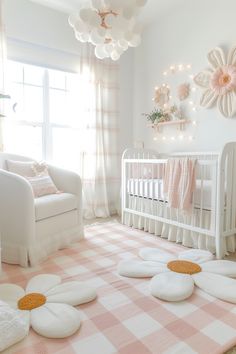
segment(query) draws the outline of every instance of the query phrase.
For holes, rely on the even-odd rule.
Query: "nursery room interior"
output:
[[[236,354],[236,69],[236,0],[0,0],[0,352],[8,354],[114,354]]]

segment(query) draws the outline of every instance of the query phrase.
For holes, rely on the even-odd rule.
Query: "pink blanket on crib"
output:
[[[190,210],[192,203],[192,198],[195,187],[196,178],[195,171],[196,159],[186,158],[172,158],[168,160],[167,165],[165,170],[164,181],[164,193],[166,196],[170,207],[188,211]]]

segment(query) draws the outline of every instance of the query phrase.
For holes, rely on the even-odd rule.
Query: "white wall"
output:
[[[26,0],[5,0],[4,7],[4,17],[6,30],[8,55],[9,58],[21,61],[54,68],[76,72],[78,68],[80,48],[82,44],[75,39],[73,31],[68,22],[68,15]],[[119,102],[121,138],[120,139],[120,151],[132,144],[132,93],[133,53],[132,50],[124,54],[120,63],[120,98]]]
[[[139,140],[144,141],[146,147],[153,147],[161,151],[212,150],[218,150],[226,141],[236,141],[236,117],[233,119],[227,119],[220,115],[216,108],[209,110],[200,108],[196,115],[193,113],[188,117],[192,119],[197,119],[198,123],[197,129],[195,133],[195,140],[192,142],[170,142],[164,143],[160,141],[153,141],[153,133],[151,129],[146,126],[146,121],[141,115],[141,113],[150,111],[153,106],[152,99],[154,92],[154,87],[163,82],[163,70],[174,63],[192,63],[194,73],[197,73],[208,66],[206,56],[209,51],[217,46],[221,46],[227,50],[232,46],[236,44],[236,26],[235,22],[236,6],[236,0],[173,0],[179,2],[179,7],[154,23],[146,30],[143,36],[142,44],[135,52],[134,95],[134,122],[133,126],[134,130],[134,140]]]

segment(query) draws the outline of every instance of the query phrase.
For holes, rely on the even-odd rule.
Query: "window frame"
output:
[[[52,161],[53,159],[53,128],[58,128],[72,130],[80,130],[79,127],[68,124],[55,123],[50,117],[50,89],[66,92],[65,93],[71,92],[70,91],[67,86],[67,75],[78,75],[77,73],[44,67],[32,64],[22,62],[14,60],[8,60],[8,63],[12,63],[22,65],[22,69],[23,73],[22,77],[22,81],[17,80],[15,81],[11,80],[11,84],[17,84],[22,86],[24,91],[24,87],[42,87],[42,121],[34,121],[19,119],[14,119],[9,117],[3,119],[7,123],[24,127],[28,126],[33,128],[37,127],[41,128],[41,155],[43,160]],[[36,67],[42,69],[43,73],[42,78],[42,86],[25,82],[25,77],[24,68],[28,65],[32,67]],[[61,72],[65,74],[65,88],[62,88],[50,86],[50,71]]]

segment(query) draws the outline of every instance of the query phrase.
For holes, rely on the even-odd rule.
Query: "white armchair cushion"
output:
[[[76,195],[75,195],[68,193],[60,193],[62,194],[57,194],[47,195],[40,198],[35,199],[35,213],[36,221],[42,220],[51,217],[77,209],[78,205],[78,201]]]
[[[8,171],[22,176],[24,177],[26,176],[31,177],[35,176],[35,172],[33,168],[35,163],[34,161],[22,161],[6,160],[6,164]]]

